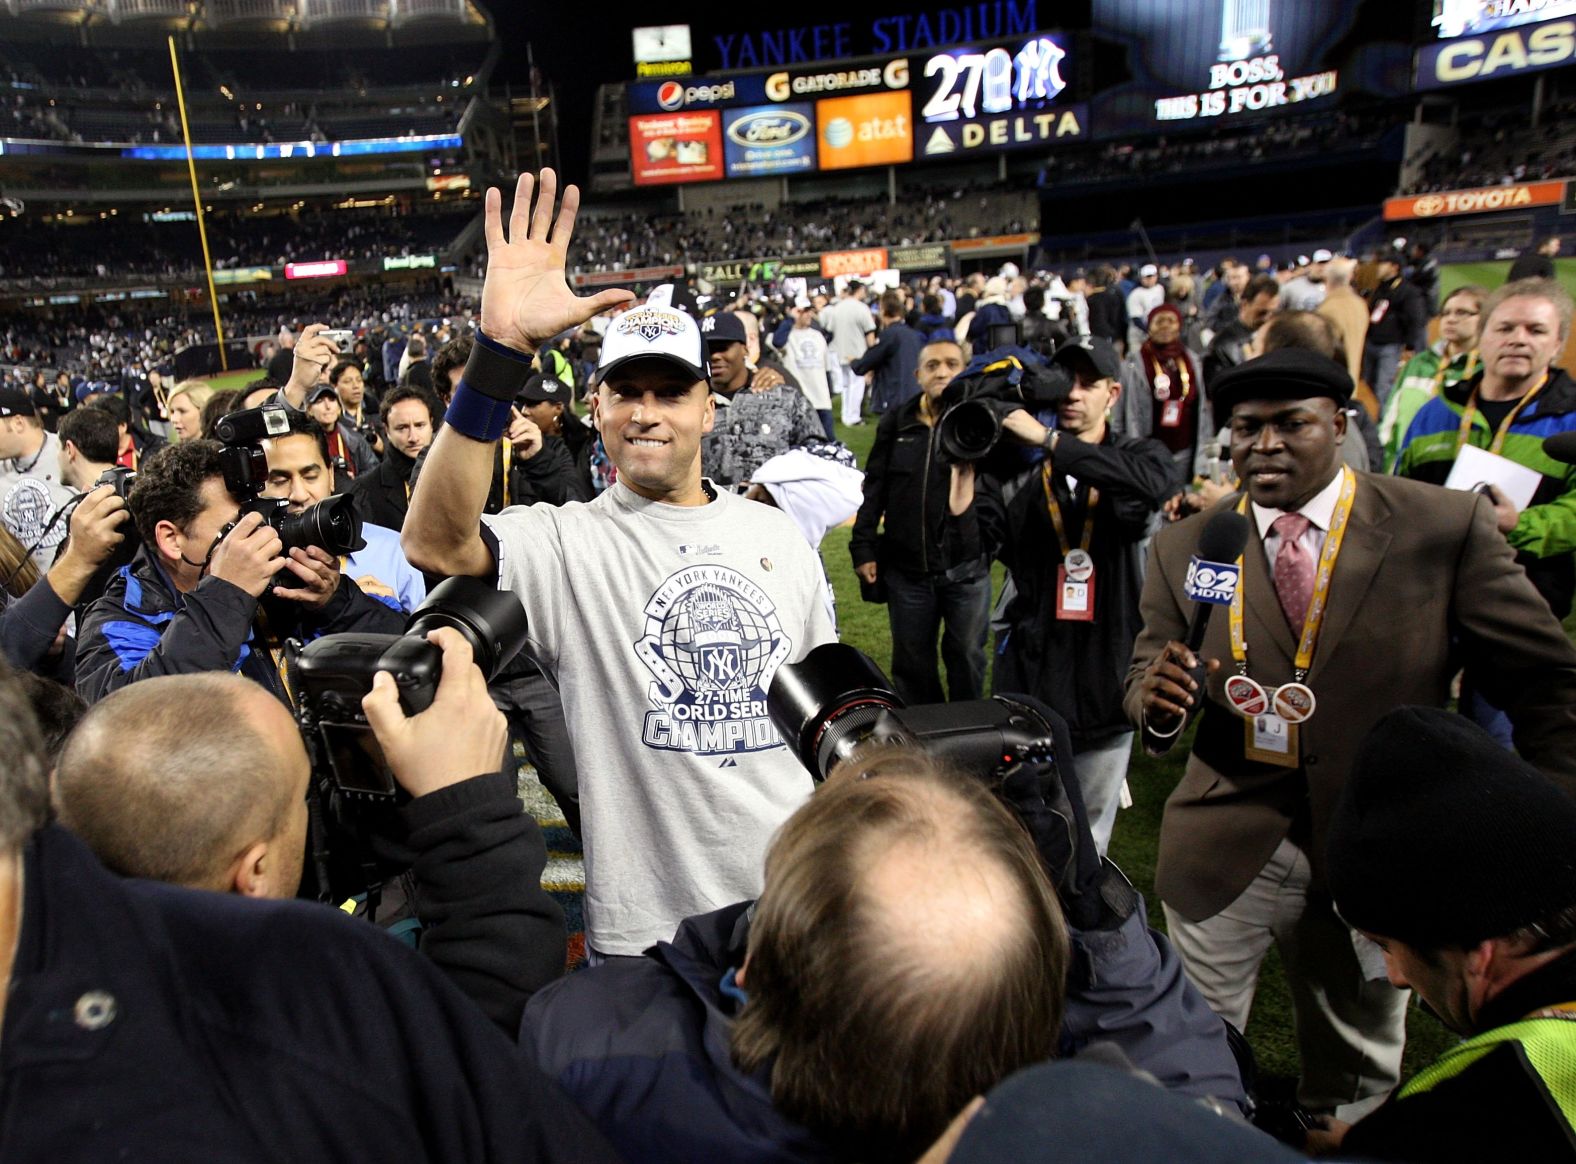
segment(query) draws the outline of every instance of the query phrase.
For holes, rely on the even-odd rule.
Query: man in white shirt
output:
[[[862,424],[861,410],[865,386],[863,376],[854,373],[850,365],[861,357],[873,341],[876,325],[866,301],[866,288],[858,280],[849,280],[841,298],[823,310],[819,320],[831,335],[830,347],[836,357],[842,381],[842,423],[849,426]]]
[[[1165,302],[1165,288],[1160,285],[1158,268],[1153,264],[1145,264],[1140,269],[1140,283],[1127,296],[1126,307],[1129,322],[1128,348],[1135,352],[1147,336],[1147,323],[1150,313]]]
[[[782,353],[784,364],[794,376],[821,420],[828,440],[835,439],[828,375],[829,344],[825,336],[815,325],[817,315],[808,297],[801,295],[796,298],[794,309],[794,324],[783,346]]]

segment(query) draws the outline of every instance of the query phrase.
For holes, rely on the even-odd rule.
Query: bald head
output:
[[[127,686],[93,706],[67,742],[55,776],[55,797],[60,820],[87,843],[106,866],[120,874],[221,891],[238,888],[264,896],[292,896],[298,886],[304,847],[304,794],[310,767],[296,727],[286,708],[260,685],[231,673],[154,677]],[[274,850],[268,864],[266,884],[238,884],[235,876],[249,849],[276,841],[287,849],[299,823],[300,847],[294,854]]]
[[[751,928],[745,986],[750,1000],[733,1027],[733,1056],[746,1071],[771,1063],[774,1106],[864,1159],[915,1158],[966,1102],[1015,1070],[1053,1055],[1063,1007],[1068,941],[1059,906],[1034,847],[1020,823],[978,783],[949,776],[919,752],[894,752],[863,777],[834,775],[781,829],[766,860],[765,884]]]

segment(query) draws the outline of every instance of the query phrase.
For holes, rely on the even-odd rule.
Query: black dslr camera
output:
[[[231,495],[241,504],[238,518],[255,511],[279,533],[285,554],[294,548],[316,546],[333,555],[342,556],[364,548],[360,520],[350,495],[334,495],[294,516],[288,512],[289,502],[282,498],[264,498],[259,496],[269,474],[263,440],[287,436],[292,432],[285,407],[274,403],[227,414],[217,422],[215,432],[222,444],[221,461],[224,482]],[[221,537],[229,533],[233,523],[221,532]]]
[[[955,463],[983,462],[995,452],[1000,442],[1003,418],[1021,408],[1033,413],[1059,405],[1070,396],[1073,384],[1067,370],[1058,364],[1046,364],[1022,349],[1010,349],[977,371],[959,376],[943,391],[940,401],[943,410],[937,433],[944,458]],[[983,470],[1002,476],[1013,476],[1013,466],[986,465]]]
[[[105,470],[95,482],[94,488],[105,485],[111,485],[119,497],[124,501],[128,501],[130,493],[138,477],[136,470],[120,466],[116,466]]]
[[[410,716],[431,706],[442,672],[442,650],[425,639],[426,633],[445,626],[458,630],[471,646],[476,663],[491,682],[504,662],[513,658],[525,644],[528,628],[524,610],[516,596],[473,577],[452,577],[439,584],[412,615],[403,635],[346,633],[323,636],[302,647],[292,643],[289,652],[290,687],[295,696],[297,716],[317,773],[331,781],[332,791],[355,798],[388,798],[398,791],[362,711],[361,699],[372,690],[373,678],[380,669],[390,671],[399,688],[401,705]]]
[[[846,760],[868,744],[916,745],[950,766],[994,786],[1016,765],[1055,760],[1051,727],[1036,710],[1004,697],[907,707],[871,658],[847,644],[828,643],[814,649],[799,663],[780,666],[768,694],[768,709],[774,724],[816,781],[824,780],[839,762]]]

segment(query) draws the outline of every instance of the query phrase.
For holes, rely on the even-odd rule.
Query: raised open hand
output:
[[[519,351],[532,352],[548,340],[603,311],[635,298],[629,290],[609,289],[589,297],[576,297],[565,279],[566,258],[579,203],[579,189],[571,184],[565,189],[556,222],[552,216],[558,181],[552,169],[543,169],[539,181],[527,173],[519,177],[507,238],[503,227],[500,190],[489,188],[485,199],[484,226],[488,257],[481,304],[481,328],[489,338]],[[533,192],[537,195],[533,214]]]

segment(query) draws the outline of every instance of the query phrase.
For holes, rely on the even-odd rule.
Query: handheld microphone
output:
[[[1223,510],[1212,517],[1203,528],[1195,553],[1191,556],[1183,590],[1195,604],[1185,641],[1187,649],[1198,656],[1214,606],[1230,604],[1240,583],[1240,568],[1236,563],[1248,542],[1249,524],[1246,518],[1233,510]],[[1203,658],[1197,658],[1197,665],[1188,671],[1199,692],[1192,711],[1172,728],[1151,727],[1148,745],[1153,755],[1163,751],[1202,707],[1208,666]]]
[[[1544,440],[1542,446],[1545,455],[1564,464],[1576,464],[1576,431],[1566,431],[1552,435]]]
[[[1224,510],[1213,516],[1202,530],[1195,554],[1191,557],[1184,585],[1185,594],[1196,604],[1184,644],[1195,654],[1201,647],[1214,606],[1231,604],[1240,582],[1240,567],[1236,564],[1247,543],[1250,523],[1244,516],[1232,510]]]

